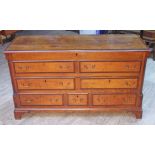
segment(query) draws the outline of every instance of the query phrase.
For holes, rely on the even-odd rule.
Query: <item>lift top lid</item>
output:
[[[29,36],[17,36],[11,44],[7,49],[7,51],[40,51],[61,50],[141,50],[148,50],[147,46],[144,43],[140,38],[139,36],[131,34],[110,34],[106,35],[54,35],[48,36],[44,35],[40,36],[41,35]]]

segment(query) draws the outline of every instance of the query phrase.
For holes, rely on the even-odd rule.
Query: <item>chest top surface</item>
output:
[[[45,36],[47,35],[39,36],[40,35],[34,36],[17,36],[10,46],[7,49],[7,51],[41,51],[60,50],[145,50],[149,49],[147,47],[141,39],[136,35],[129,35],[123,34],[119,35],[115,34],[110,34],[106,35],[61,35]]]

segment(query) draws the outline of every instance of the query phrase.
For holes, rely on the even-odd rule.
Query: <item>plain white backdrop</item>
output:
[[[155,132],[155,127],[147,126],[99,126],[101,125],[95,126],[76,126],[78,125],[70,126],[62,126],[57,125],[53,126],[0,126],[0,154],[3,155],[64,155],[123,155],[154,155],[155,153],[154,145],[155,137],[154,130]]]
[[[106,0],[108,1],[100,0],[40,0],[42,1],[36,0],[0,0],[0,30],[79,30],[138,30],[155,29],[155,0]],[[135,155],[155,155],[155,126],[76,126],[61,126],[0,126],[0,155],[75,155]]]
[[[58,30],[79,29],[84,30],[88,29],[92,30],[105,29],[111,30],[116,29],[154,29],[155,25],[155,19],[154,21],[155,16],[154,5],[155,1],[153,0],[92,0],[21,0],[0,0],[0,29],[19,29],[23,30],[32,29],[36,30],[36,29],[40,30],[44,29],[49,30]]]

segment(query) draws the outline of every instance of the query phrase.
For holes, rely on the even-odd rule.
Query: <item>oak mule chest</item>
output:
[[[13,95],[15,107],[14,113],[16,119],[21,119],[22,115],[27,112],[56,111],[116,111],[120,112],[122,111],[133,112],[137,118],[142,118],[142,89],[146,62],[149,51],[147,47],[139,37],[135,35],[113,35],[89,36],[71,35],[69,36],[61,35],[59,36],[20,36],[15,39],[5,52],[6,57],[8,61],[12,82],[14,94]]]

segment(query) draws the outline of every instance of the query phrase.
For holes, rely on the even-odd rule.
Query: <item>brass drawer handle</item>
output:
[[[26,88],[30,87],[32,83],[23,83],[22,86]]]
[[[28,88],[29,86],[30,85],[25,85],[22,87]]]
[[[26,100],[27,103],[30,103],[34,100]]]

